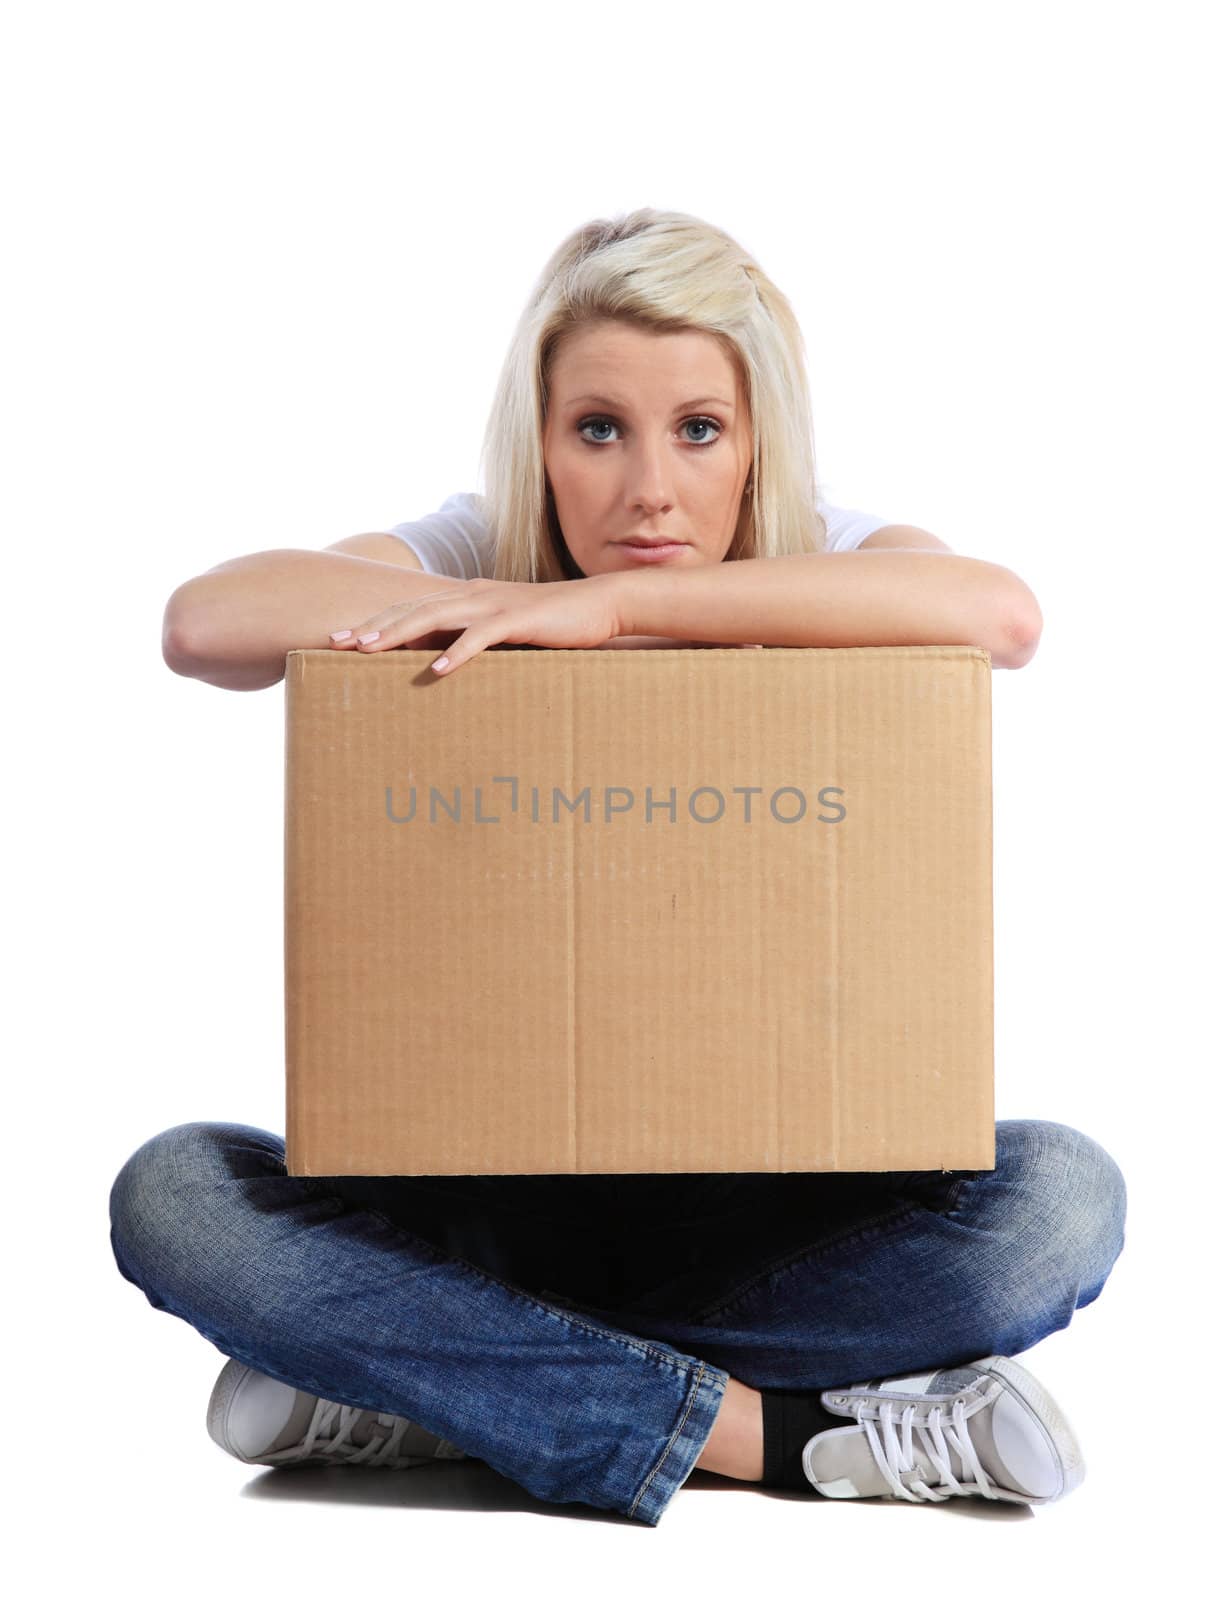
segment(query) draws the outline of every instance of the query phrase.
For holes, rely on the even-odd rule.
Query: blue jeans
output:
[[[587,1502],[653,1526],[698,1462],[731,1375],[754,1388],[819,1389],[1025,1350],[1069,1323],[1074,1310],[1095,1300],[1123,1246],[1127,1188],[1117,1164],[1093,1139],[1055,1121],[998,1121],[996,1168],[985,1172],[675,1174],[297,1178],[286,1175],[282,1138],[247,1124],[190,1122],[152,1136],[127,1159],[110,1190],[111,1240],[118,1268],[156,1306],[186,1320],[225,1354],[311,1394],[412,1419],[547,1502]]]

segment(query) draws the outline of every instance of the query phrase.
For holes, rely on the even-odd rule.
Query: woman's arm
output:
[[[988,649],[994,667],[1015,668],[1025,665],[1035,652],[1043,624],[1033,593],[1014,572],[1000,565],[931,548],[869,547],[851,552],[804,554],[729,562],[703,567],[629,571],[612,575],[619,589],[617,609],[622,633],[665,632],[728,644],[742,642],[744,634],[772,646],[881,646],[901,644],[972,644]]]
[[[594,648],[601,649],[654,649],[677,648],[718,648],[718,646],[710,646],[704,641],[682,639],[669,636],[634,635],[618,636],[607,640]],[[727,648],[761,648],[761,646],[743,644],[738,646],[727,646]]]
[[[400,540],[373,533],[341,541],[348,550],[273,549],[226,561],[182,585],[170,596],[163,618],[162,646],[165,662],[176,672],[223,688],[254,691],[283,680],[287,651],[297,648],[329,648],[329,634],[395,603],[463,586],[467,580],[425,574]],[[406,556],[388,561],[352,553],[352,547],[369,548],[365,541],[383,541],[376,547],[393,555],[398,544]],[[453,633],[440,632],[420,641],[420,649],[443,648],[453,640]]]

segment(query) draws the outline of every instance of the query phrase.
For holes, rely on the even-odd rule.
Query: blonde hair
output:
[[[496,388],[480,456],[484,482],[483,511],[495,538],[495,579],[516,582],[558,581],[575,573],[564,564],[562,535],[545,481],[543,446],[550,366],[560,341],[575,328],[595,320],[616,319],[664,333],[696,328],[716,336],[736,367],[748,399],[754,441],[748,491],[726,560],[818,551],[825,547],[826,529],[819,511],[803,338],[790,303],[747,252],[723,230],[680,212],[641,208],[612,219],[590,221],[570,234],[548,260],[519,319]]]

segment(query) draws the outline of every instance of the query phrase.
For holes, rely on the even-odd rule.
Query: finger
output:
[[[379,616],[330,633],[329,637],[330,647],[338,649],[361,650],[373,642],[369,635],[381,636],[385,634],[390,625],[389,612],[382,612]]]
[[[337,648],[351,648],[363,653],[391,648],[415,641],[439,629],[445,622],[445,617],[440,615],[435,603],[440,600],[454,604],[454,596],[435,595],[412,601],[398,602],[350,629],[340,630],[346,637],[331,639]]]
[[[449,676],[477,655],[494,644],[505,642],[506,629],[494,623],[470,627],[458,636],[443,654],[429,664],[437,676]]]

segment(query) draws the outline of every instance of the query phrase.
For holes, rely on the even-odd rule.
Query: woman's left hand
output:
[[[432,665],[439,674],[452,672],[492,645],[510,643],[556,648],[597,648],[620,633],[614,574],[600,574],[590,578],[542,583],[513,583],[487,579],[472,579],[462,586],[412,601],[398,602],[349,630],[347,638],[332,641],[332,647],[368,653],[399,647],[412,647],[428,635],[455,633],[455,640]]]

